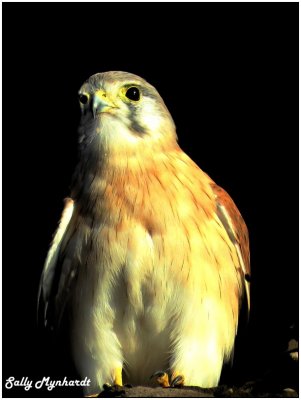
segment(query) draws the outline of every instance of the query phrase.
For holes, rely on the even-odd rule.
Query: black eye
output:
[[[80,103],[84,104],[88,104],[87,103],[89,99],[87,95],[83,94],[79,94],[79,99]]]
[[[136,87],[130,87],[126,92],[125,94],[127,98],[129,98],[131,100],[135,101],[139,101],[140,97],[140,92],[138,88]]]

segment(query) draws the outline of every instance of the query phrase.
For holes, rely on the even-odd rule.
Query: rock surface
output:
[[[297,391],[291,388],[283,388],[283,389],[270,387],[263,381],[259,381],[255,382],[249,382],[240,387],[232,387],[225,385],[210,389],[204,389],[197,387],[167,388],[139,386],[135,387],[111,388],[105,390],[97,397],[127,397],[144,398],[149,397],[154,398],[158,397],[165,398],[178,398],[209,397],[259,397],[257,398],[276,397],[298,397]]]

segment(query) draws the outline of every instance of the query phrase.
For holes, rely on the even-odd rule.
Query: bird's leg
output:
[[[103,393],[109,394],[111,395],[107,397],[115,397],[117,396],[125,393],[124,391],[122,377],[122,366],[118,366],[113,369],[113,380],[112,384],[106,382],[103,386],[103,392],[100,392]],[[87,395],[84,397],[99,397],[100,393],[96,393],[94,394]]]
[[[104,384],[103,387],[104,391],[100,394],[100,397],[120,397],[120,396],[125,394],[125,389],[123,385],[122,374],[122,366],[119,366],[114,368],[113,373],[113,385],[108,384]]]
[[[123,387],[122,378],[122,367],[116,367],[114,371],[114,385]]]

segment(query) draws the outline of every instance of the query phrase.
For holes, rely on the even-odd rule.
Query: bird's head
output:
[[[97,142],[108,153],[137,152],[142,146],[154,149],[159,146],[170,146],[175,144],[177,139],[174,122],[168,110],[156,89],[142,78],[130,73],[115,71],[99,73],[92,76],[83,84],[78,93],[81,110],[81,118],[79,130],[80,142],[85,148],[93,143],[93,148]]]

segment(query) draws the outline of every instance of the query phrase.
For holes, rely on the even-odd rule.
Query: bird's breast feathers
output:
[[[143,343],[143,339],[135,340],[137,334],[148,331],[151,336],[169,330],[172,321],[194,313],[191,318],[202,322],[221,308],[221,320],[216,322],[221,330],[225,319],[230,319],[235,331],[238,317],[238,300],[242,291],[239,273],[239,260],[235,248],[216,213],[215,196],[211,185],[212,181],[186,156],[177,150],[156,160],[149,170],[141,169],[136,162],[124,175],[112,170],[90,184],[89,191],[91,198],[82,202],[78,199],[70,228],[75,230],[69,237],[64,251],[70,259],[77,263],[78,276],[73,298],[76,319],[79,326],[101,325],[105,323],[114,325],[123,349],[128,349],[127,356],[136,352],[136,343]],[[85,324],[82,318],[90,308],[94,320]],[[231,333],[225,347],[230,351],[235,333]],[[86,203],[93,203],[93,208],[88,208]],[[77,255],[74,259],[75,248]]]

